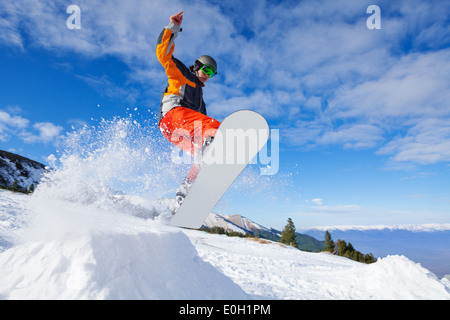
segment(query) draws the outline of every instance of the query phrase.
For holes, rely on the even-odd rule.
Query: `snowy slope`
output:
[[[16,154],[0,150],[0,186],[11,187],[16,179],[19,187],[24,189],[29,188],[31,184],[37,185],[41,179],[43,174],[46,170],[44,165],[35,161],[29,159]]]
[[[84,234],[73,234],[51,240],[31,242],[17,246],[0,254],[1,279],[0,296],[5,299],[236,299],[244,299],[249,298],[242,289],[212,266],[201,259],[183,232],[154,230],[132,234],[117,232],[88,232]]]
[[[233,238],[191,230],[184,230],[166,225],[162,219],[156,221],[134,216],[129,212],[124,212],[116,202],[109,203],[107,198],[95,204],[44,196],[38,193],[34,195],[19,195],[0,190],[0,216],[1,220],[0,239],[7,238],[7,244],[0,253],[0,297],[4,299],[356,299],[450,299],[450,285],[447,280],[440,280],[426,269],[402,256],[388,256],[369,266],[343,258],[322,253],[310,253],[282,246],[277,243],[260,243],[249,239]]]
[[[389,256],[369,265],[325,253],[314,253],[306,252],[272,242],[268,244],[262,244],[255,241],[216,235],[201,234],[193,231],[185,231],[194,242],[201,257],[215,266],[253,296],[272,299],[450,299],[449,281],[443,280],[447,285],[437,279],[435,275],[403,256]]]

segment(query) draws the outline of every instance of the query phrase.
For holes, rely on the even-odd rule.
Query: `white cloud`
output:
[[[223,95],[221,99],[213,100],[213,102],[208,105],[208,110],[212,115],[224,117],[235,111],[242,109],[250,109],[259,112],[267,117],[274,119],[279,118],[285,118],[287,112],[290,115],[291,109],[287,107],[292,104],[293,100],[300,101],[304,101],[305,99],[302,92],[293,93],[289,95],[286,92],[278,90],[256,90],[250,94],[246,94],[233,89],[233,94],[228,99]],[[299,113],[294,110],[293,113]],[[216,94],[216,96],[220,96],[220,94]]]
[[[421,121],[413,126],[404,137],[396,137],[377,152],[383,154],[393,155],[392,160],[404,162],[411,161],[418,163],[425,164],[440,162],[450,162],[450,119],[440,119],[432,118]]]
[[[24,129],[28,126],[29,120],[17,115],[13,115],[9,112],[0,110],[0,141],[8,141],[11,135],[14,135],[15,133]],[[6,110],[11,109],[10,107]]]
[[[416,117],[450,116],[450,109],[445,107],[450,98],[450,79],[448,75],[450,71],[450,49],[427,53],[416,53],[405,56],[396,63],[379,78],[359,84],[353,87],[342,87],[330,102],[329,111],[333,116],[345,119],[357,117],[373,123],[385,123],[387,116],[395,120]]]
[[[48,142],[54,139],[60,135],[63,128],[62,126],[56,125],[49,122],[38,122],[33,125],[33,126],[39,133],[39,135],[37,139],[44,142]]]
[[[406,161],[424,164],[428,164],[443,161],[450,161],[450,133],[449,129],[450,119],[450,110],[447,105],[450,100],[450,50],[441,50],[437,52],[411,54],[404,57],[380,78],[360,84],[354,87],[340,90],[331,102],[327,111],[332,118],[345,120],[356,119],[360,123],[366,123],[367,130],[354,136],[359,138],[369,146],[379,146],[383,135],[395,133],[377,153],[392,155],[392,161]],[[396,132],[407,132],[405,136]]]
[[[323,205],[323,202],[324,200],[320,198],[317,198],[313,199],[310,201],[319,206]]]
[[[29,120],[19,116],[11,116],[8,112],[4,111],[0,111],[0,124],[11,127],[16,128],[24,128],[29,125]]]
[[[383,140],[383,131],[379,128],[373,125],[367,124],[362,124],[358,123],[356,124],[342,125],[341,127],[325,132],[322,136],[317,139],[318,143],[323,144],[343,144],[344,148],[350,148],[354,149],[363,148],[367,148],[376,146],[379,142]]]
[[[125,88],[115,85],[109,77],[105,76],[100,77],[92,76],[85,76],[77,75],[77,77],[85,82],[94,89],[102,95],[112,98],[119,99],[122,101],[126,101],[133,104],[136,100],[137,91],[133,88]]]
[[[309,219],[313,217],[313,219],[323,219],[329,223],[334,223],[338,224],[343,217],[349,218],[350,216],[352,221],[356,221],[362,217],[366,216],[369,212],[360,205],[356,204],[338,204],[330,205],[326,204],[324,199],[320,198],[316,198],[309,200],[305,200],[305,204],[302,209],[291,214],[295,216],[301,216],[304,220]]]
[[[7,14],[3,14],[5,15],[0,16],[0,43],[7,43],[22,50],[23,50],[23,41],[19,31],[17,27],[18,22],[16,17],[13,17]],[[0,2],[0,8],[2,8],[1,12],[3,13],[7,12],[5,11]]]
[[[4,110],[0,110],[0,141],[8,141],[12,136],[16,136],[20,138],[25,142],[30,143],[37,143],[44,142],[42,143],[55,142],[59,137],[64,127],[48,122],[38,122],[33,124],[31,127],[39,133],[34,134],[29,126],[30,122],[31,121],[21,116],[12,114],[14,112],[16,113],[22,111],[17,107],[9,107]],[[12,112],[7,112],[11,110]]]
[[[323,214],[332,214],[353,213],[351,214],[360,212],[362,209],[361,205],[348,204],[326,205],[324,204],[325,200],[321,198],[315,198],[310,200],[306,200],[306,204],[310,202],[314,205],[308,207],[307,211],[312,212]]]
[[[354,213],[362,211],[360,210],[362,209],[360,205],[353,205],[351,204],[347,205],[337,204],[339,205],[331,206],[319,205],[311,208],[314,209],[314,210],[323,214],[335,214]]]

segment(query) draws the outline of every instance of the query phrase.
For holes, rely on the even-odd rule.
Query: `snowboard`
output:
[[[170,222],[170,225],[192,229],[196,229],[200,228],[205,220],[226,191],[243,170],[267,142],[269,135],[269,127],[267,121],[261,115],[256,112],[248,110],[241,110],[233,113],[224,119],[217,132],[214,139],[203,155],[201,167],[197,177],[182,204]]]

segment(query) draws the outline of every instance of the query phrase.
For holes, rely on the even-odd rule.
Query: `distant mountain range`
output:
[[[40,163],[16,154],[1,150],[0,151],[0,187],[7,188],[11,188],[15,184],[18,189],[28,189],[33,184],[35,187],[41,179],[43,174],[46,170],[46,166]]]
[[[351,243],[358,250],[364,253],[371,253],[376,257],[384,257],[388,255],[403,255],[416,262],[420,263],[440,277],[450,273],[450,252],[449,248],[450,240],[450,224],[428,224],[424,225],[409,225],[387,226],[348,226],[310,229],[301,231],[313,237],[323,238],[325,230],[329,231],[334,241],[341,239]]]

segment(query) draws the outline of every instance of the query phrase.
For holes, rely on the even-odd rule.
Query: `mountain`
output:
[[[40,163],[16,154],[1,150],[0,151],[0,187],[9,188],[13,187],[15,180],[16,182],[16,188],[26,190],[33,184],[35,187],[41,179],[43,174],[46,170],[46,166]]]
[[[207,218],[204,223],[204,227],[210,228],[217,227],[223,228],[226,231],[231,232],[235,232],[244,234],[248,234],[252,236],[256,236],[267,239],[278,241],[280,237],[280,232],[277,230],[271,228],[267,228],[247,218],[240,215],[223,215],[215,213],[211,213]]]
[[[298,248],[301,250],[305,251],[318,252],[324,249],[325,245],[325,241],[320,241],[315,238],[312,236],[305,234],[296,232],[297,236],[296,235],[296,240],[298,244]]]
[[[222,215],[215,213],[211,213],[205,221],[203,225],[207,228],[219,227],[229,232],[235,232],[243,234],[248,234],[252,236],[275,241],[279,241],[281,236],[281,232],[275,229],[265,227],[243,216],[235,214],[236,215]],[[324,245],[324,241],[320,241],[309,235],[297,233],[296,239],[300,250],[317,252],[323,249]]]

